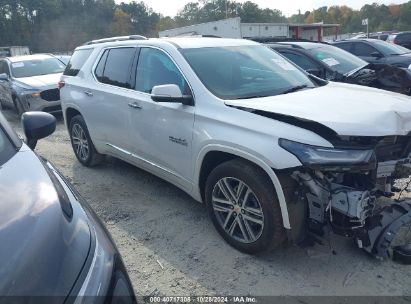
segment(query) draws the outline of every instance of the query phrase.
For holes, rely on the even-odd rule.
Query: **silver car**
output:
[[[50,55],[41,54],[37,55],[32,55],[12,57],[7,57],[0,60],[0,100],[2,106],[14,106],[20,115],[27,111],[36,111],[57,112],[61,111],[60,97],[59,93],[58,84],[61,75],[65,67],[64,63]]]

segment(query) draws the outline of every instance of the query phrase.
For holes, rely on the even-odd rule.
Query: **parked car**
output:
[[[399,32],[401,33],[396,33],[389,35],[387,41],[394,44],[399,45],[406,48],[411,50],[411,32]]]
[[[196,200],[205,203],[210,217],[217,230],[230,245],[245,253],[257,253],[275,248],[287,240],[298,243],[313,233],[321,235],[328,226],[338,234],[354,237],[360,247],[381,259],[393,252],[397,256],[410,257],[409,240],[397,241],[397,233],[411,223],[411,207],[408,201],[398,203],[392,200],[389,207],[378,208],[376,198],[391,195],[393,179],[408,173],[401,165],[410,161],[411,104],[408,97],[377,89],[324,81],[301,70],[277,53],[262,45],[248,40],[215,38],[175,38],[131,40],[125,38],[77,47],[60,81],[63,114],[76,158],[85,166],[93,166],[102,161],[104,155],[114,156],[159,176],[187,192]]]
[[[332,44],[338,47],[353,54],[370,63],[377,64],[386,64],[390,65],[404,68],[411,69],[411,51],[401,46],[392,44],[384,41],[373,39],[357,39],[355,40],[348,40],[336,42]]]
[[[400,68],[386,65],[377,65],[370,64],[348,52],[331,45],[323,43],[311,42],[301,42],[296,41],[292,42],[283,42],[266,44],[272,49],[278,52],[307,72],[327,80],[363,85],[389,90],[409,95],[411,94],[411,71],[405,71]]]
[[[27,140],[26,145],[11,128],[0,112],[0,204],[1,208],[0,227],[0,296],[12,297],[12,302],[20,296],[27,302],[36,302],[39,297],[47,297],[47,302],[61,303],[70,298],[69,302],[82,303],[84,299],[89,303],[136,303],[135,296],[128,276],[120,255],[108,232],[91,208],[73,187],[52,164],[32,151],[39,139],[48,136],[56,129],[56,118],[50,114],[41,112],[29,112],[22,115],[22,123]]]
[[[10,57],[0,59],[0,101],[3,106],[15,107],[19,115],[27,111],[61,112],[61,108],[58,84],[60,77],[65,68],[63,62],[50,55],[43,54],[39,55],[33,55]]]

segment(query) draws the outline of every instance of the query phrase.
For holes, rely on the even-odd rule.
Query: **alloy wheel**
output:
[[[72,130],[72,141],[74,149],[76,154],[82,161],[86,161],[88,159],[90,151],[89,150],[89,143],[85,132],[81,125],[77,123],[73,125]]]
[[[220,225],[229,235],[238,241],[244,243],[252,243],[259,239],[262,233],[264,226],[264,214],[260,203],[251,188],[245,183],[237,178],[229,177],[223,177],[214,186],[212,194],[212,204],[213,210]]]

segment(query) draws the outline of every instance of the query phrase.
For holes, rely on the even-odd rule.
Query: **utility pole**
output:
[[[226,19],[228,19],[228,0],[226,0],[225,3],[226,15]]]

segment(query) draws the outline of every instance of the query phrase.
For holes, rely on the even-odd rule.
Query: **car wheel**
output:
[[[218,232],[231,245],[242,252],[253,254],[271,250],[277,247],[285,241],[285,232],[277,196],[271,181],[262,169],[244,160],[236,159],[224,163],[218,166],[212,171],[207,179],[205,193],[205,198],[208,212],[211,219]]]
[[[23,113],[27,112],[29,110],[27,104],[22,102],[18,97],[17,97],[13,99],[14,105],[17,112],[19,116],[20,117],[21,117]]]
[[[95,148],[91,140],[85,121],[81,115],[77,115],[72,118],[70,122],[69,129],[70,137],[73,150],[77,158],[83,165],[88,166],[94,166],[98,164],[103,160],[104,156],[98,153]]]

